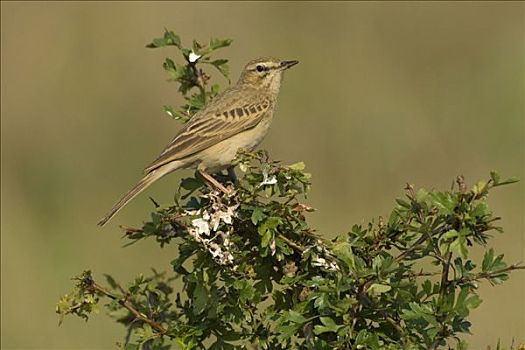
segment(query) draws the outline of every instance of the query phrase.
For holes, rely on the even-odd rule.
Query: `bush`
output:
[[[209,188],[196,177],[182,180],[173,205],[156,209],[142,228],[125,228],[125,237],[132,243],[148,238],[157,240],[161,248],[176,243],[179,253],[171,263],[170,273],[153,271],[149,276],[140,275],[125,287],[106,274],[106,286],[101,286],[88,270],[77,276],[74,290],[60,299],[57,308],[61,321],[66,314],[73,314],[86,319],[102,300],[109,301],[104,306],[112,317],[128,328],[121,349],[434,349],[452,346],[463,349],[468,346],[459,336],[470,331],[469,313],[482,302],[476,292],[481,280],[499,284],[506,280],[510,271],[525,268],[521,265],[507,265],[492,248],[487,249],[481,262],[469,259],[469,248],[475,244],[486,246],[490,232],[502,232],[486,203],[489,192],[496,187],[517,181],[512,179],[502,181],[497,173],[469,188],[460,175],[450,191],[428,191],[407,185],[405,198],[399,199],[388,218],[379,218],[365,226],[354,225],[350,231],[332,240],[325,239],[308,226],[306,215],[314,209],[300,201],[310,188],[310,175],[305,172],[303,163],[286,165],[271,160],[263,150],[251,153],[239,152],[236,162],[244,174],[229,195]],[[164,110],[173,118],[187,120],[220,90],[217,85],[208,86],[209,77],[199,66],[211,64],[227,77],[228,73],[227,60],[210,58],[215,49],[230,45],[231,40],[212,40],[205,46],[194,41],[191,49],[183,47],[179,37],[167,30],[162,38],[154,39],[149,47],[175,46],[187,61],[182,66],[167,57],[164,67],[172,80],[178,82],[186,103],[178,111],[167,105]],[[174,291],[173,284],[182,285],[182,292]]]

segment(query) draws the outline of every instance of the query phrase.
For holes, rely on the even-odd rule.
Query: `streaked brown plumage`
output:
[[[205,179],[221,190],[226,191],[222,185],[208,174],[226,169],[231,163],[239,149],[253,150],[260,142],[266,134],[271,123],[283,72],[299,62],[295,61],[283,61],[273,58],[261,58],[249,62],[244,69],[237,84],[218,95],[192,118],[176,135],[156,160],[151,163],[145,170],[145,175],[131,190],[120,199],[98,224],[102,227],[125,205],[151,184],[165,175],[178,169],[196,167]]]

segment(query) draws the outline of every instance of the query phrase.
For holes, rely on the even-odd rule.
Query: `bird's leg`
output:
[[[228,176],[232,182],[233,184],[237,183],[237,176],[234,170],[234,166],[231,166],[227,168],[227,170]]]
[[[209,174],[203,169],[197,169],[200,175],[210,184],[221,191],[226,194],[229,194],[230,192],[231,191],[226,188],[219,182]]]

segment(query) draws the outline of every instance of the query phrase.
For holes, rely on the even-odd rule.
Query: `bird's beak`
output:
[[[280,69],[284,70],[290,68],[295,65],[299,63],[299,61],[295,60],[292,60],[288,61],[281,61],[280,64]]]

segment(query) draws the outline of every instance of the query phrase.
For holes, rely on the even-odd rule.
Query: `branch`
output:
[[[490,280],[490,278],[496,277],[496,276],[510,271],[517,270],[525,269],[525,265],[521,265],[520,263],[516,263],[514,264],[509,266],[495,271],[489,272],[481,272],[477,274],[474,275],[461,278],[456,282],[459,283],[463,283],[475,280],[486,279]]]
[[[430,237],[429,237],[424,233],[422,233],[422,236],[411,246],[395,258],[395,261],[398,262],[402,261],[405,257],[417,249],[421,247],[421,245],[425,240],[430,239],[434,236],[437,235],[441,234],[451,229],[453,225],[447,224],[446,224],[441,227],[437,228],[434,232],[432,232]]]
[[[449,284],[448,276],[450,268],[450,262],[452,257],[452,253],[448,252],[442,262],[441,283],[440,281],[439,299],[442,300],[446,296],[447,292],[447,288]],[[439,344],[446,336],[446,324],[442,320],[441,325],[441,330],[436,334],[432,343],[429,347],[429,350],[434,350],[438,348]]]
[[[452,253],[450,251],[446,256],[445,260],[443,263],[443,267],[441,276],[440,289],[440,296],[441,298],[445,296],[449,283],[448,279],[448,275],[450,268],[450,262],[452,257]]]
[[[293,248],[297,250],[302,253],[306,250],[306,248],[294,242],[283,235],[279,233],[277,236],[278,237],[284,241]]]
[[[90,291],[98,293],[118,302],[122,306],[132,313],[136,318],[146,323],[152,327],[160,335],[164,335],[167,331],[163,326],[147,317],[147,316],[138,311],[127,299],[127,297],[123,298],[114,295],[108,291],[104,288],[97,284],[91,279],[87,287]]]
[[[438,271],[432,272],[421,271],[419,272],[410,273],[402,276],[405,277],[421,277],[432,276],[441,275],[442,272]]]
[[[419,248],[422,243],[428,238],[423,234],[413,245],[395,258],[395,261],[398,262],[402,261],[405,257],[415,250]]]

